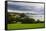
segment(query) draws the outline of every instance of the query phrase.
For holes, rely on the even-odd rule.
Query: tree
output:
[[[34,23],[35,19],[26,17],[26,19],[25,17],[22,21],[22,23]]]
[[[40,21],[41,20],[37,19],[37,23],[40,23]]]
[[[20,15],[21,19],[22,17],[26,17],[27,16],[23,13],[21,14]]]
[[[12,13],[11,14],[9,13],[7,14],[8,18],[8,23],[13,23],[13,21],[16,21],[15,16],[11,15]]]
[[[17,17],[15,18],[17,22],[21,22],[21,18],[19,17]]]

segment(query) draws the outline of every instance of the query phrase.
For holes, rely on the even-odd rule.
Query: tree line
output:
[[[19,22],[24,23],[44,23],[44,21],[40,21],[38,18],[36,22],[35,19],[31,18],[30,18],[23,13],[19,14],[21,15],[15,15],[17,14],[10,15],[10,13],[7,14],[8,18],[8,23],[15,23]]]

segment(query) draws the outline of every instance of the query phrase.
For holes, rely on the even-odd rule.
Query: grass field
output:
[[[43,28],[44,27],[44,23],[38,23],[36,24],[8,24],[8,30],[13,29],[13,30],[16,29],[26,29],[26,28],[30,29],[39,28]]]

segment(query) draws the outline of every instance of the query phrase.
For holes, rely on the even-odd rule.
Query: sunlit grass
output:
[[[32,28],[30,29],[35,28],[40,28],[44,27],[44,23],[39,23],[35,24],[8,24],[8,29],[22,29],[29,28],[27,29]]]

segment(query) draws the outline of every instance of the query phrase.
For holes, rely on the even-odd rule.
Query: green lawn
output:
[[[26,28],[30,29],[35,28],[43,28],[44,27],[44,23],[38,23],[36,24],[8,24],[8,29],[14,29],[12,30],[17,29],[25,29]]]

